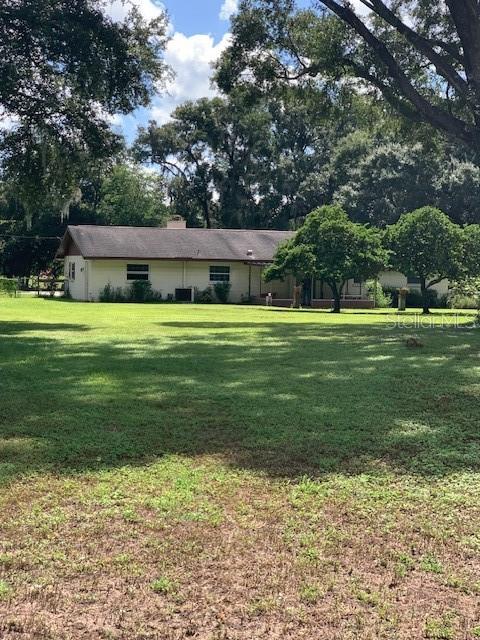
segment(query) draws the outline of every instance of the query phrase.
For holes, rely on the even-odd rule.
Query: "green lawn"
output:
[[[396,326],[390,312],[329,313],[228,306],[82,304],[55,300],[0,298],[0,638],[243,639],[468,639],[480,637],[480,332],[469,327],[473,316],[435,313],[425,327]],[[417,335],[424,347],[409,349],[404,341]],[[401,318],[405,325],[415,324],[412,311]]]

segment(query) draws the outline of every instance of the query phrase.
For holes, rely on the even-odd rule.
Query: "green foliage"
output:
[[[25,2],[3,0],[0,22],[0,109],[13,119],[13,127],[4,129],[0,137],[3,175],[14,183],[29,225],[35,217],[51,207],[59,217],[67,215],[70,204],[79,198],[82,179],[89,164],[95,160],[106,161],[120,145],[119,137],[112,132],[108,116],[118,113],[125,114],[148,104],[157,87],[169,76],[162,57],[167,41],[167,19],[165,14],[148,23],[134,7],[121,22],[107,17],[103,0],[80,0],[73,3],[69,0]]]
[[[9,584],[4,580],[0,580],[0,601],[5,600],[9,598],[12,592],[12,590]]]
[[[392,306],[392,295],[385,290],[378,280],[369,280],[366,284],[367,289],[368,297],[376,302],[375,308],[387,308]]]
[[[461,228],[455,224],[441,211],[432,207],[424,207],[411,213],[404,214],[396,224],[389,227],[387,233],[387,243],[392,252],[391,257],[391,265],[402,273],[410,273],[420,278],[424,311],[428,312],[429,307],[426,291],[435,284],[446,278],[453,279],[461,273],[463,268],[464,244],[464,238]]]
[[[336,184],[334,199],[341,204],[353,219],[363,222],[368,222],[377,226],[383,226],[396,222],[400,214],[435,200],[437,174],[442,172],[438,156],[439,154],[424,148],[421,143],[407,145],[396,142],[387,142],[376,145],[374,139],[365,139],[366,147],[355,161],[348,158],[349,146],[343,149],[344,155],[334,158],[332,169],[332,179]],[[346,180],[340,181],[333,170],[340,160],[343,165],[340,170],[347,171]],[[342,143],[345,145],[350,140],[348,136]]]
[[[155,593],[165,595],[171,595],[177,592],[177,586],[172,580],[165,576],[163,576],[155,580],[152,584],[152,589]]]
[[[187,217],[191,227],[200,225],[239,228],[295,228],[319,202],[340,204],[354,221],[382,227],[396,222],[401,214],[430,203],[440,207],[454,220],[462,224],[478,220],[479,214],[476,203],[480,194],[480,169],[465,157],[462,149],[453,147],[424,127],[411,125],[368,96],[357,94],[349,84],[334,92],[322,85],[301,82],[297,85],[280,86],[276,77],[271,92],[240,81],[224,97],[185,103],[175,110],[172,121],[160,127],[153,123],[140,132],[136,145],[137,158],[157,164],[165,174],[174,208]],[[265,65],[265,58],[257,56],[259,65]]]
[[[277,250],[274,262],[267,267],[263,272],[263,276],[266,282],[274,280],[283,280],[287,274],[291,274],[295,277],[297,281],[302,279],[308,275],[313,273],[315,261],[313,252],[308,247],[303,244],[298,244],[292,239],[281,245]]]
[[[10,297],[15,296],[18,290],[18,280],[15,278],[8,278],[0,275],[0,295],[4,294],[10,296]]]
[[[97,209],[98,214],[104,223],[110,225],[151,226],[160,226],[162,222],[166,220],[168,214],[167,207],[163,204],[165,197],[164,188],[160,176],[148,173],[139,167],[126,165],[116,165],[102,183],[100,199]]]
[[[163,172],[170,176],[170,193],[176,210],[186,216],[191,225],[212,227],[215,219],[220,226],[240,228],[254,224],[252,207],[255,182],[261,169],[259,163],[263,160],[268,147],[270,117],[265,107],[258,108],[248,95],[241,93],[228,98],[201,99],[181,105],[173,112],[171,121],[160,127],[151,122],[147,129],[141,129],[135,147],[137,158],[157,164]]]
[[[429,308],[448,308],[448,302],[446,298],[442,297],[439,298],[438,293],[435,289],[427,289],[425,294]],[[421,291],[415,288],[410,288],[406,297],[406,306],[409,308],[422,308],[423,306],[424,298]],[[394,287],[384,287],[384,293],[391,298],[391,307],[398,308],[398,288]]]
[[[430,640],[454,640],[455,636],[455,628],[454,628],[452,616],[448,614],[444,614],[441,618],[428,618],[425,623],[425,628],[424,637]]]
[[[127,296],[130,301],[135,302],[148,302],[152,301],[153,296],[152,283],[148,280],[134,280],[127,289]]]
[[[424,571],[432,573],[439,573],[437,574],[443,573],[444,570],[442,565],[436,557],[430,554],[426,554],[422,559],[420,564],[420,568]]]
[[[299,595],[301,600],[309,604],[313,604],[318,601],[323,594],[321,588],[314,584],[305,584],[301,587]]]
[[[464,234],[464,252],[462,264],[462,269],[464,278],[469,279],[473,278],[476,279],[480,278],[480,224],[473,224],[465,227],[463,232]]]
[[[472,33],[472,21],[476,29],[480,19],[467,3],[439,3],[415,2],[407,20],[403,11],[405,3],[368,2],[369,15],[359,15],[352,3],[323,0],[306,9],[291,0],[252,0],[241,4],[239,13],[232,19],[232,39],[219,64],[217,79],[222,89],[229,91],[248,82],[263,90],[272,92],[285,85],[318,83],[336,87],[339,91],[355,77],[379,94],[384,103],[415,123],[427,122],[435,129],[455,139],[478,155],[478,125],[470,115],[480,108],[480,101],[475,89],[476,81],[469,72],[469,61],[476,58],[477,42]]]
[[[289,272],[298,277],[299,273],[325,281],[331,288],[335,300],[334,311],[340,311],[340,299],[343,288],[347,280],[358,277],[365,279],[376,276],[386,263],[389,256],[382,245],[380,233],[376,230],[360,224],[351,222],[342,208],[337,205],[319,207],[307,216],[305,222],[290,242],[282,246],[277,253],[272,267],[266,271],[266,277],[271,278],[285,277]]]
[[[106,284],[100,293],[99,298],[100,302],[106,302],[121,303],[128,302],[145,303],[162,302],[162,294],[153,290],[150,281],[137,280],[132,282],[127,288],[118,287],[114,287],[109,283]]]
[[[453,308],[477,309],[480,313],[480,278],[465,278],[460,281],[452,283],[450,295],[450,303]]]
[[[210,286],[202,290],[197,289],[199,288],[195,288],[194,293],[194,302],[201,304],[213,304],[215,301],[214,292],[211,286]]]
[[[114,288],[110,283],[107,283],[99,294],[99,298],[100,302],[126,302],[126,297],[124,292],[121,287]]]
[[[216,282],[214,285],[214,292],[217,299],[220,303],[224,304],[228,303],[231,287],[231,283],[227,282]]]

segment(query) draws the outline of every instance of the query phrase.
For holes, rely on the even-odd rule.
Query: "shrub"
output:
[[[101,292],[99,298],[101,302],[111,302],[109,303],[118,302],[125,302],[125,296],[121,288],[114,288],[111,283],[107,283]]]
[[[0,295],[4,294],[12,297],[15,296],[18,290],[18,283],[17,279],[4,277],[5,276],[0,276]]]
[[[104,287],[99,296],[101,302],[119,303],[132,302],[146,303],[147,302],[159,302],[163,299],[161,293],[153,290],[149,281],[133,281],[131,285],[125,289],[119,287],[115,288],[109,283]]]
[[[480,309],[480,279],[472,278],[465,279],[467,280],[452,283],[449,299],[450,306],[455,309]]]
[[[460,294],[455,294],[450,297],[449,303],[452,309],[478,309],[478,299],[473,296],[464,295]]]
[[[406,303],[407,307],[414,308],[422,308],[423,306],[422,297],[420,289],[410,289],[407,295]],[[441,306],[437,291],[433,289],[427,290],[428,302],[430,307],[437,308]],[[392,297],[392,307],[398,307],[398,288],[392,287],[385,287],[384,292]]]
[[[378,281],[373,280],[371,281],[367,281],[366,285],[367,287],[367,292],[369,299],[376,301],[376,308],[387,308],[392,306],[392,295],[384,290],[382,286]]]
[[[229,297],[231,288],[231,284],[228,282],[217,282],[214,286],[215,295],[218,301],[223,304],[227,304]]]
[[[194,295],[194,302],[202,304],[210,304],[214,302],[214,296],[213,291],[211,287],[207,287],[206,289],[202,290],[195,288]]]
[[[133,280],[127,292],[127,296],[130,301],[135,302],[144,302],[151,301],[153,296],[152,293],[152,286],[150,280]]]

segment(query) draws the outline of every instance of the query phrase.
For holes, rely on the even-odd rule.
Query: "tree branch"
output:
[[[467,82],[446,59],[446,58],[435,51],[428,40],[407,25],[381,0],[370,0],[372,1],[361,0],[364,4],[370,8],[379,16],[389,24],[399,33],[405,37],[417,50],[424,54],[427,58],[434,66],[437,72],[441,76],[462,95],[468,94],[469,87]]]
[[[474,129],[465,122],[432,104],[417,91],[385,44],[376,37],[373,33],[358,17],[351,9],[333,0],[320,0],[323,4],[357,32],[360,36],[371,48],[377,57],[385,66],[391,78],[397,85],[402,94],[407,98],[426,120],[435,126],[461,139],[472,147],[472,139],[476,138]]]

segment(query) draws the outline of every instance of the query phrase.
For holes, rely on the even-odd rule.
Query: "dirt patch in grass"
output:
[[[182,509],[152,506],[151,495],[166,489],[152,481],[167,471],[154,468],[125,486],[118,471],[101,481],[117,488],[113,500],[107,499],[97,483],[43,477],[40,487],[30,483],[3,504],[10,524],[3,524],[0,574],[9,591],[0,601],[1,637],[94,638],[235,638],[323,638],[327,639],[441,637],[430,634],[449,632],[452,638],[469,638],[479,623],[480,565],[477,550],[467,544],[480,514],[474,505],[447,509],[441,498],[429,507],[418,499],[422,488],[399,489],[393,479],[384,482],[380,496],[373,485],[357,490],[335,477],[319,484],[305,479],[298,483],[273,481],[241,473],[230,478],[222,473],[216,460],[205,458],[191,467],[183,460],[164,461],[173,477],[187,467],[192,476],[201,477],[201,490],[195,499],[195,508],[208,497],[211,509],[191,511],[192,504],[184,500]],[[45,501],[45,486],[57,497],[48,505]],[[430,528],[432,518],[437,517],[437,528]]]
[[[479,370],[480,333],[445,327],[420,330],[423,350],[408,350],[384,314],[297,314],[249,308],[157,307],[92,305],[16,300],[5,302],[0,323],[0,638],[172,640],[192,637],[204,640],[296,639],[359,640],[473,639],[480,636],[480,595]]]

